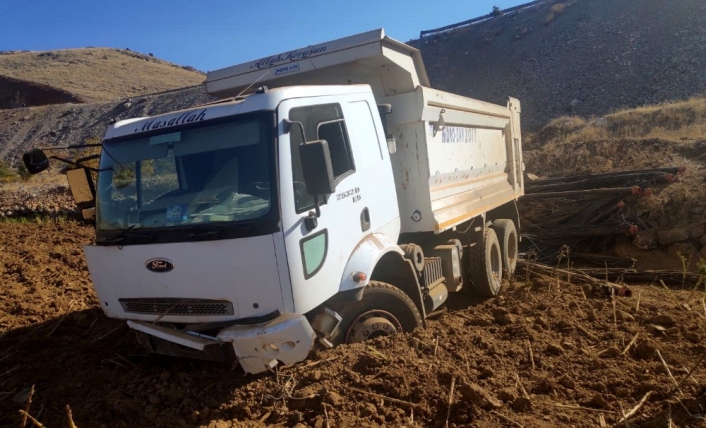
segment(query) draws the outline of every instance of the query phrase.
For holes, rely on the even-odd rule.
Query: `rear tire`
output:
[[[502,259],[500,245],[495,231],[492,228],[488,227],[484,230],[482,242],[481,242],[470,248],[470,263],[471,267],[470,274],[473,290],[480,295],[490,297],[495,296],[499,293],[502,280]]]
[[[502,263],[505,277],[508,278],[514,275],[516,269],[518,257],[518,237],[516,227],[513,221],[509,219],[498,219],[493,222],[492,226],[496,233],[500,244]]]
[[[422,326],[422,318],[415,304],[403,291],[389,284],[372,280],[365,289],[362,299],[356,302],[349,303],[335,309],[341,317],[342,321],[332,338],[332,342],[336,345],[344,343],[355,343],[372,338],[403,332],[408,332]]]

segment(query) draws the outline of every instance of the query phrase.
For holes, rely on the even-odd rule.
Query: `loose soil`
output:
[[[305,362],[262,375],[247,375],[237,366],[144,354],[124,322],[106,318],[98,307],[80,247],[92,242],[93,229],[70,222],[41,224],[0,223],[0,426],[18,427],[30,388],[35,387],[30,413],[48,427],[67,426],[65,406],[70,406],[77,427],[143,427],[373,426],[442,427],[480,426],[598,426],[601,416],[609,425],[618,422],[620,411],[630,412],[647,393],[652,392],[630,422],[633,427],[667,427],[670,419],[679,426],[698,426],[702,422],[686,413],[701,414],[706,403],[702,386],[706,384],[706,369],[698,365],[689,379],[685,375],[706,353],[702,340],[706,323],[703,304],[704,290],[690,291],[694,284],[671,290],[656,286],[633,286],[633,298],[607,296],[554,277],[542,278],[523,271],[504,285],[501,297],[481,301],[464,292],[453,296],[445,312],[429,320],[426,329],[331,350],[316,349]],[[682,393],[677,391],[658,355],[663,356]]]

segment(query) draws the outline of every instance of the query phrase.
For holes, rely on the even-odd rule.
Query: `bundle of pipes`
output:
[[[703,288],[706,283],[706,272],[691,272],[680,270],[642,270],[614,268],[574,268],[570,269],[550,266],[544,264],[523,260],[518,265],[518,273],[523,274],[537,275],[561,280],[565,282],[614,287],[614,290],[625,289],[625,283],[640,284],[648,284],[660,287],[664,284],[666,286],[681,287],[695,290]],[[619,291],[615,294],[621,295]]]
[[[577,176],[531,180],[525,182],[525,194],[520,200],[518,205],[523,226],[523,237],[522,250],[536,254],[537,260],[549,262],[566,251],[567,246],[573,252],[595,252],[595,244],[605,243],[605,237],[611,237],[622,234],[633,235],[645,226],[639,218],[624,217],[625,210],[640,198],[651,195],[655,186],[668,185],[686,170],[680,167],[661,168],[581,175]],[[627,266],[628,260],[620,260],[621,266]]]
[[[606,173],[591,174],[566,177],[539,179],[525,182],[525,194],[583,190],[604,188],[625,187],[638,186],[644,188],[650,187],[662,183],[667,183],[673,181],[676,175],[681,174],[685,171],[685,167],[667,167],[661,168],[639,170],[621,171]]]

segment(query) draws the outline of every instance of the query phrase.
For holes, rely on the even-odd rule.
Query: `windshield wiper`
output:
[[[97,240],[97,243],[104,244],[121,244],[130,243],[138,241],[143,242],[151,242],[154,238],[154,234],[149,232],[136,231],[141,228],[135,226],[137,225],[132,225],[112,236],[108,238]]]
[[[190,240],[207,240],[211,239],[215,240],[221,238],[223,234],[219,229],[214,231],[202,232],[196,232],[188,234],[187,237]]]
[[[192,233],[187,234],[187,239],[192,241],[207,240],[216,240],[225,238],[224,229],[212,230],[206,230],[208,226],[202,226],[185,229],[187,230],[184,230]],[[238,226],[231,226],[227,229],[236,230],[238,237],[250,236],[252,233],[252,228],[248,225],[240,225]]]

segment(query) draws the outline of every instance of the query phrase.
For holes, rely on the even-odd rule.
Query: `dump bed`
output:
[[[387,100],[394,106],[388,124],[397,144],[397,153],[391,157],[397,189],[403,232],[433,231],[439,233],[520,197],[524,192],[522,172],[522,152],[520,132],[520,102],[510,97],[507,107],[499,106],[425,87],[420,87],[413,92],[392,97]]]
[[[392,112],[387,119],[389,131],[396,140],[396,153],[391,156],[399,204],[402,232],[441,232],[516,199],[523,194],[522,155],[520,128],[520,102],[510,97],[507,106],[495,105],[431,88],[418,50],[386,36],[381,29],[264,58],[209,73],[206,82],[207,92],[220,96],[233,96],[260,85],[266,86],[369,84],[379,104],[392,104]]]

